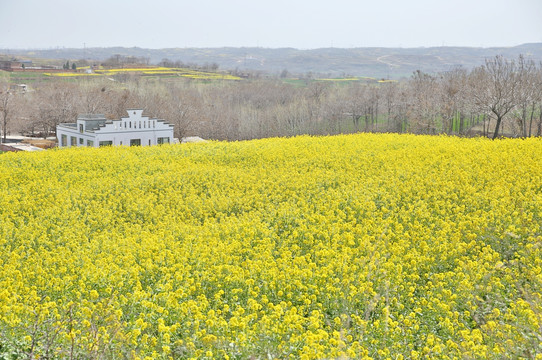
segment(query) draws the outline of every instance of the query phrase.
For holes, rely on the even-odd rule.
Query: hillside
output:
[[[542,142],[536,138],[495,141],[438,136],[356,134],[347,136],[278,138],[253,141],[143,147],[82,148],[31,153],[5,153],[0,156],[0,358],[98,359],[193,358],[254,359],[421,359],[539,359],[542,316]]]
[[[4,50],[8,55],[56,59],[74,59],[103,60],[117,54],[128,56],[146,57],[154,64],[166,58],[174,61],[179,60],[185,63],[207,64],[216,63],[224,70],[254,70],[279,75],[284,69],[293,74],[322,74],[332,76],[369,76],[383,78],[397,78],[409,76],[415,69],[430,73],[445,71],[458,66],[469,68],[482,64],[485,58],[502,55],[508,58],[516,58],[520,53],[536,61],[542,61],[542,42],[511,47],[478,48],[464,47],[398,48],[353,48],[349,49],[331,48],[304,50],[289,48],[274,49],[260,48],[177,48],[159,49],[125,48],[121,47],[111,48],[18,50]]]

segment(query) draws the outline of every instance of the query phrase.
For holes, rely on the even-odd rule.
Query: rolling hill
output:
[[[291,74],[301,75],[314,74],[321,74],[338,77],[347,75],[358,76],[368,76],[395,79],[408,76],[416,70],[432,73],[446,71],[455,67],[471,68],[483,63],[486,58],[502,55],[507,58],[516,58],[521,54],[537,62],[542,61],[542,43],[533,43],[510,47],[475,48],[471,47],[388,48],[377,47],[369,48],[326,48],[303,50],[291,48],[279,48],[275,49],[255,47],[235,48],[231,47],[217,48],[182,48],[148,49],[135,47],[87,48],[83,49],[67,48],[23,50],[3,50],[5,54],[17,57],[78,60],[83,59],[100,61],[115,55],[144,57],[149,59],[151,63],[157,63],[166,58],[173,61],[179,60],[185,63],[206,64],[217,63],[221,69],[245,71],[258,71],[270,74],[278,74],[286,70]]]

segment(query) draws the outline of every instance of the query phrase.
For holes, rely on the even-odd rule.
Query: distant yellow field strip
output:
[[[110,76],[122,73],[138,73],[148,75],[155,75],[159,76],[172,75],[178,75],[189,78],[200,79],[207,79],[236,80],[240,80],[241,78],[232,75],[215,72],[206,72],[181,68],[151,67],[149,68],[132,68],[110,69],[97,69],[92,72],[55,72],[43,73],[47,76],[60,77],[74,77],[97,76]]]

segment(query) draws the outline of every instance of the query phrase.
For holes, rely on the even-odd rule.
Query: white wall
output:
[[[173,126],[162,120],[155,119],[151,119],[142,115],[143,110],[136,110],[132,109],[127,111],[129,116],[118,120],[113,120],[93,132],[84,131],[84,133],[78,132],[80,120],[78,120],[76,129],[61,125],[57,126],[57,136],[60,148],[62,147],[61,140],[62,134],[68,135],[67,146],[71,147],[70,137],[73,136],[77,137],[76,146],[87,146],[87,140],[94,141],[93,147],[98,147],[100,141],[112,141],[112,145],[118,146],[120,145],[129,146],[132,139],[140,139],[142,146],[154,145],[158,144],[158,138],[169,137],[169,142],[173,144]],[[79,139],[83,139],[83,144],[81,144]]]

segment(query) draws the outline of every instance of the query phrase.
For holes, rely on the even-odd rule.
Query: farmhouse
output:
[[[22,62],[13,60],[9,61],[3,60],[1,61],[0,62],[0,70],[8,71],[12,71],[17,70],[22,68],[23,64]]]
[[[98,114],[89,114],[79,115],[76,123],[66,123],[57,125],[57,137],[59,147],[86,146],[92,147],[125,145],[136,146],[148,146],[173,142],[173,125],[168,123],[161,119],[153,119],[142,115],[143,110],[139,109],[128,109],[128,117],[124,117],[118,120],[107,120],[104,115]]]

